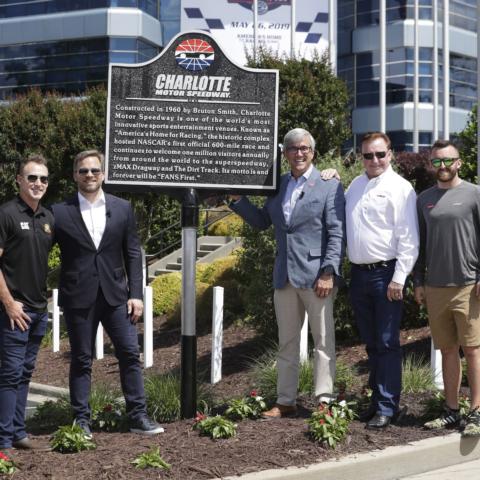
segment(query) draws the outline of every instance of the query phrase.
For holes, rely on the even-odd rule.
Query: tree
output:
[[[477,106],[475,106],[470,113],[467,124],[464,130],[459,134],[458,138],[460,141],[460,153],[462,161],[461,174],[462,178],[473,183],[477,183],[477,124]]]
[[[316,55],[312,60],[278,57],[265,50],[260,50],[256,62],[249,58],[248,65],[255,68],[279,69],[279,136],[280,140],[292,128],[301,127],[311,132],[317,143],[317,151],[319,156],[338,148],[350,137],[349,119],[350,115],[348,90],[344,81],[336,77],[332,71],[327,54],[320,56]]]

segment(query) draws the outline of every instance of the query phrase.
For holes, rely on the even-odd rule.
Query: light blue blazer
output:
[[[277,248],[273,276],[274,289],[282,289],[288,281],[296,288],[312,288],[324,268],[331,265],[336,276],[340,277],[340,268],[345,249],[345,212],[344,208],[345,202],[343,188],[339,181],[335,179],[326,181],[321,178],[318,170],[314,168],[303,189],[303,193],[296,203],[290,218],[290,225],[286,224],[282,204],[290,175],[288,174],[282,176],[278,193],[274,197],[269,197],[262,208],[258,208],[245,197],[229,206],[252,226],[262,230],[274,225]]]

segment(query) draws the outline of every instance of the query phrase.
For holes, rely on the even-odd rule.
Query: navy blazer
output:
[[[105,194],[106,206],[106,222],[104,234],[97,250],[83,220],[79,207],[78,194],[64,202],[52,206],[55,219],[55,239],[59,245],[61,253],[61,267],[59,291],[59,305],[68,308],[89,308],[95,303],[100,286],[108,305],[115,306],[125,304],[129,298],[143,299],[143,277],[140,242],[137,233],[135,220],[132,208],[129,202],[109,194]]]
[[[312,288],[319,277],[322,269],[328,266],[332,267],[336,276],[340,276],[340,269],[345,249],[345,200],[342,184],[336,179],[326,181],[322,179],[318,170],[314,168],[303,189],[303,193],[296,203],[290,218],[290,225],[286,224],[282,204],[290,174],[282,175],[279,192],[267,200],[263,208],[256,207],[245,197],[231,204],[231,208],[253,226],[262,230],[274,225],[277,248],[273,276],[274,289],[284,288],[288,280],[295,288]]]

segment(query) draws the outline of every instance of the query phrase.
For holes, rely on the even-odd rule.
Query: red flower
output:
[[[112,405],[110,404],[106,404],[104,407],[104,412],[111,412],[113,409]]]
[[[208,416],[199,412],[196,413],[195,422],[200,422],[206,419],[207,417]]]
[[[0,460],[2,460],[8,462],[10,461],[9,457],[2,452],[0,452]]]
[[[256,397],[258,396],[258,392],[256,390],[252,390],[250,393],[251,398],[252,397]]]
[[[319,422],[319,424],[322,424],[320,425],[325,424],[325,420],[324,419],[320,419]]]

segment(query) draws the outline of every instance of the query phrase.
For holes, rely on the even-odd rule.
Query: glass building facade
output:
[[[379,0],[338,0],[338,75],[346,81],[351,92],[353,116],[353,129],[357,139],[348,146],[355,146],[364,133],[363,129],[366,122],[357,120],[378,114],[380,79],[379,25],[380,24]],[[387,130],[397,150],[411,150],[413,146],[413,130],[407,126],[412,113],[406,106],[414,101],[414,47],[413,42],[414,0],[386,0],[386,26],[387,36],[386,59],[386,76]],[[461,130],[469,112],[477,101],[477,60],[471,46],[476,44],[477,14],[477,0],[449,0],[450,39],[454,34],[455,42],[450,41],[449,59],[450,63],[449,102],[454,121],[450,129],[452,133]],[[433,55],[433,0],[419,0],[419,84],[418,97],[421,108],[427,108],[433,104]],[[438,104],[443,108],[443,51],[441,46],[438,50]],[[425,121],[419,132],[419,148],[429,146],[433,140],[431,127]],[[396,118],[399,106],[404,106],[403,122],[408,128],[398,128],[402,119],[392,125],[390,112],[397,107]],[[443,1],[439,0],[437,13],[440,26],[443,16]]]
[[[66,95],[82,95],[88,87],[106,83],[108,78],[108,64],[113,62],[120,63],[138,63],[146,61],[157,55],[161,49],[180,30],[180,0],[0,0],[0,33],[0,100],[9,100],[33,87],[45,92],[54,90]],[[40,23],[44,28],[38,29]]]

